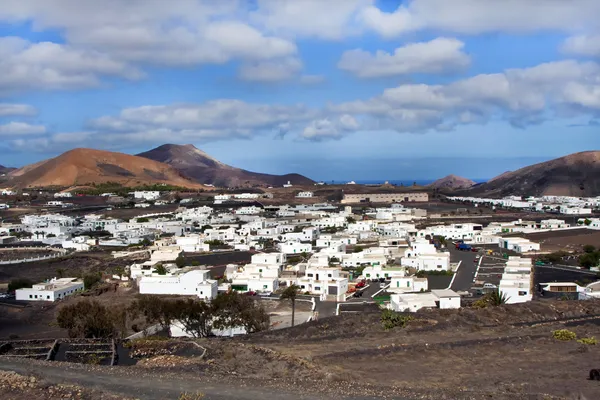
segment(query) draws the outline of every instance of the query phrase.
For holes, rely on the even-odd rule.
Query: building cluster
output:
[[[520,196],[508,196],[501,199],[482,198],[474,197],[448,197],[449,200],[457,202],[465,202],[474,204],[477,206],[481,205],[504,208],[512,208],[531,211],[554,213],[568,215],[591,215],[594,209],[600,208],[600,197],[595,197],[585,198],[566,196],[547,196],[537,197],[531,196],[524,198]]]

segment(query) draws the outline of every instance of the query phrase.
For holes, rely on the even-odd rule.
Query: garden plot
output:
[[[114,341],[100,340],[84,340],[80,341],[61,341],[55,359],[57,361],[63,361],[75,363],[98,365],[113,365],[117,362],[116,347]]]
[[[57,341],[53,340],[14,340],[16,341],[11,341],[0,343],[0,356],[5,357],[50,360],[56,351]]]

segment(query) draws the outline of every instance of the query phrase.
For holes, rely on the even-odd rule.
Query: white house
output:
[[[3,189],[0,191],[0,195],[8,196],[13,195],[17,194],[16,193],[15,191],[8,189]]]
[[[58,192],[54,194],[54,198],[69,198],[73,197],[72,193],[70,192]]]
[[[283,185],[284,188],[288,188],[293,186],[290,181],[287,181],[287,183]]]
[[[278,244],[279,249],[282,253],[289,254],[295,254],[310,253],[312,250],[312,245],[309,243],[304,243],[297,241],[289,241]]]
[[[158,191],[134,191],[132,196],[136,199],[142,199],[147,200],[149,201],[158,199],[160,196],[160,192]]]
[[[340,276],[341,269],[329,267],[308,267],[305,272],[305,276],[297,279],[295,284],[299,286],[302,291],[307,291],[313,294],[325,295],[335,299],[337,301],[345,301],[345,294],[348,290],[348,279]]]
[[[298,198],[312,198],[314,194],[310,191],[301,191],[303,192],[299,192],[296,196]]]
[[[423,292],[428,290],[428,282],[427,277],[421,278],[414,276],[409,276],[403,277],[397,276],[393,276],[387,291],[394,292]]]
[[[260,207],[254,206],[248,206],[246,207],[242,207],[238,208],[235,212],[235,214],[240,215],[253,215],[260,214],[262,210]]]
[[[151,261],[155,262],[168,261],[173,261],[177,259],[182,253],[181,249],[177,246],[165,246],[160,248],[153,251],[151,255]]]
[[[84,282],[75,278],[54,278],[48,282],[33,285],[32,288],[25,288],[16,290],[16,300],[33,301],[54,301],[59,300],[77,293],[84,289]]]
[[[532,299],[532,278],[531,274],[532,270],[532,262],[530,258],[515,257],[511,256],[508,260],[498,287],[498,290],[503,294],[507,296],[507,304],[521,303],[533,300]]]
[[[499,238],[499,247],[503,249],[508,249],[520,253],[525,253],[540,250],[540,244],[536,243],[524,238],[518,237],[512,237],[508,238]]]
[[[368,266],[363,269],[362,276],[367,279],[377,279],[384,278],[388,279],[401,278],[405,276],[406,272],[404,267],[385,267],[385,264],[379,264],[375,265]]]
[[[176,244],[185,252],[206,252],[210,251],[210,244],[204,243],[204,239],[198,235],[189,235],[191,236],[176,237]]]
[[[141,294],[185,295],[195,295],[202,299],[212,300],[217,296],[218,284],[216,280],[209,279],[210,275],[210,271],[206,270],[193,270],[188,272],[171,276],[164,275],[152,276],[143,276],[139,282],[139,290]]]
[[[431,292],[419,293],[412,293],[392,294],[390,297],[390,303],[388,307],[393,310],[399,312],[415,312],[422,308],[430,308],[453,309],[461,307],[460,296],[458,293],[448,289],[442,290],[432,290]]]

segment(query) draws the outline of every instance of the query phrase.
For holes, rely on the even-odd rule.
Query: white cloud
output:
[[[33,135],[38,135],[46,133],[46,128],[41,125],[32,125],[27,123],[17,122],[11,122],[7,124],[0,125],[0,136],[10,136]]]
[[[302,105],[283,106],[247,103],[239,100],[221,99],[199,104],[186,104],[155,106],[146,106],[125,109],[117,116],[105,116],[89,122],[89,129],[103,133],[94,140],[141,142],[164,142],[166,137],[179,141],[199,139],[216,140],[234,137],[250,138],[256,135],[267,133],[276,133],[281,136],[301,125],[319,116],[319,112]]]
[[[442,73],[455,71],[467,67],[470,62],[469,56],[463,52],[464,43],[459,40],[451,38],[437,38],[428,42],[410,43],[396,49],[393,54],[382,51],[378,51],[374,54],[358,49],[347,51],[343,54],[338,64],[339,68],[362,78],[370,78],[419,73]]]
[[[374,0],[257,0],[257,8],[250,16],[250,20],[263,27],[267,31],[287,37],[310,37],[333,40],[341,39],[350,35],[361,33],[362,28],[356,24],[356,17],[364,7],[372,4]]]
[[[459,124],[484,123],[494,118],[502,118],[519,127],[541,122],[552,113],[558,114],[567,110],[573,115],[595,115],[600,108],[600,65],[590,62],[582,63],[571,60],[542,64],[528,69],[509,69],[503,73],[479,75],[444,85],[407,84],[385,90],[381,95],[366,101],[355,101],[330,106],[330,111],[368,117],[372,119],[371,126],[378,126],[378,129],[394,129],[400,132],[419,132],[433,130],[448,130]]]
[[[242,64],[239,71],[239,75],[241,79],[249,81],[266,82],[275,82],[287,80],[297,76],[302,69],[302,62],[296,58],[284,58],[281,59]]]
[[[399,6],[396,10],[389,12],[382,11],[373,4],[361,10],[360,19],[365,26],[385,37],[391,38],[410,32],[426,29],[453,33],[472,34],[491,32],[531,33],[543,30],[552,31],[573,31],[600,27],[600,22],[597,17],[600,13],[600,3],[596,0],[485,0],[413,0]]]
[[[356,119],[352,116],[347,114],[343,114],[338,118],[327,118],[311,121],[304,129],[301,135],[304,139],[316,141],[331,139],[340,139],[347,134],[358,130],[360,125]]]
[[[594,57],[600,57],[600,33],[595,35],[579,35],[570,37],[566,39],[561,48],[563,52],[576,55]]]
[[[97,52],[80,50],[64,45],[49,42],[31,43],[23,39],[15,37],[0,38],[0,93],[9,93],[25,89],[69,89],[95,86],[99,84],[99,76],[104,75],[120,76],[129,79],[136,79],[141,77],[141,73],[137,69]]]
[[[38,111],[32,106],[24,104],[20,104],[0,103],[0,117],[7,116],[28,116],[35,115]]]

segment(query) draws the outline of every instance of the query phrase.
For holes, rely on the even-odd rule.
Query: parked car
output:
[[[249,291],[245,293],[246,295],[251,296],[255,296],[258,294],[254,291]]]
[[[496,289],[497,287],[497,286],[491,283],[484,283],[483,288],[486,289]]]
[[[271,291],[263,291],[265,292],[261,292],[260,291],[259,296],[264,297],[269,297],[273,294],[272,293]]]
[[[363,291],[356,291],[353,295],[353,297],[358,298],[358,297],[362,297],[363,293]]]
[[[380,288],[384,288],[388,286],[388,283],[384,282],[383,282],[381,283],[380,284]]]
[[[364,280],[359,282],[354,286],[358,289],[361,288],[362,288],[366,286],[366,282]]]

